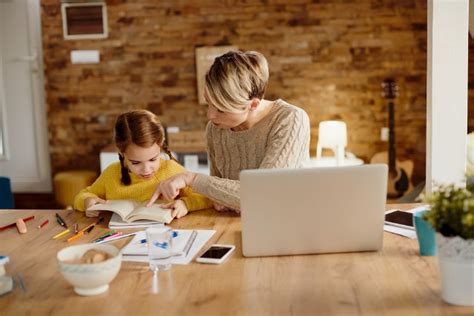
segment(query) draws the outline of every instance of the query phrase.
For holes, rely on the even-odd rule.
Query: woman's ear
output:
[[[253,98],[250,102],[250,111],[252,111],[256,109],[259,105],[261,100],[258,98]]]

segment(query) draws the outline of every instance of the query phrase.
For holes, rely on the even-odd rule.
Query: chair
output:
[[[54,190],[56,202],[61,206],[66,208],[73,205],[75,195],[82,189],[92,184],[97,177],[97,172],[89,170],[71,170],[57,173],[54,177],[53,181],[54,185]]]
[[[0,177],[0,209],[13,209],[14,207],[14,201],[12,192],[10,179],[7,177]]]

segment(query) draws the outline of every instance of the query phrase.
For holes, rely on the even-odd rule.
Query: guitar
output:
[[[412,190],[413,186],[411,182],[411,178],[415,164],[411,160],[399,161],[396,158],[395,132],[394,105],[394,100],[397,96],[398,92],[398,88],[394,79],[385,79],[382,85],[383,89],[383,95],[387,100],[388,104],[389,126],[389,147],[388,152],[380,152],[375,154],[369,163],[381,163],[388,164],[389,170],[387,189],[387,196],[390,198],[398,198],[407,192]]]

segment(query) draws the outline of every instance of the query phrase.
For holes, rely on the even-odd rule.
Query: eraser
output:
[[[27,228],[25,222],[24,223],[23,219],[20,218],[16,220],[16,224],[18,232],[22,234],[27,233]]]

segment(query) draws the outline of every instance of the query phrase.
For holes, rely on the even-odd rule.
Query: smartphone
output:
[[[385,213],[385,223],[391,225],[414,230],[413,221],[413,214],[409,212],[406,212],[398,210],[392,210],[394,211],[389,211]]]
[[[220,264],[224,262],[231,254],[234,250],[236,246],[232,245],[212,244],[209,249],[196,259],[197,262],[203,263]]]

